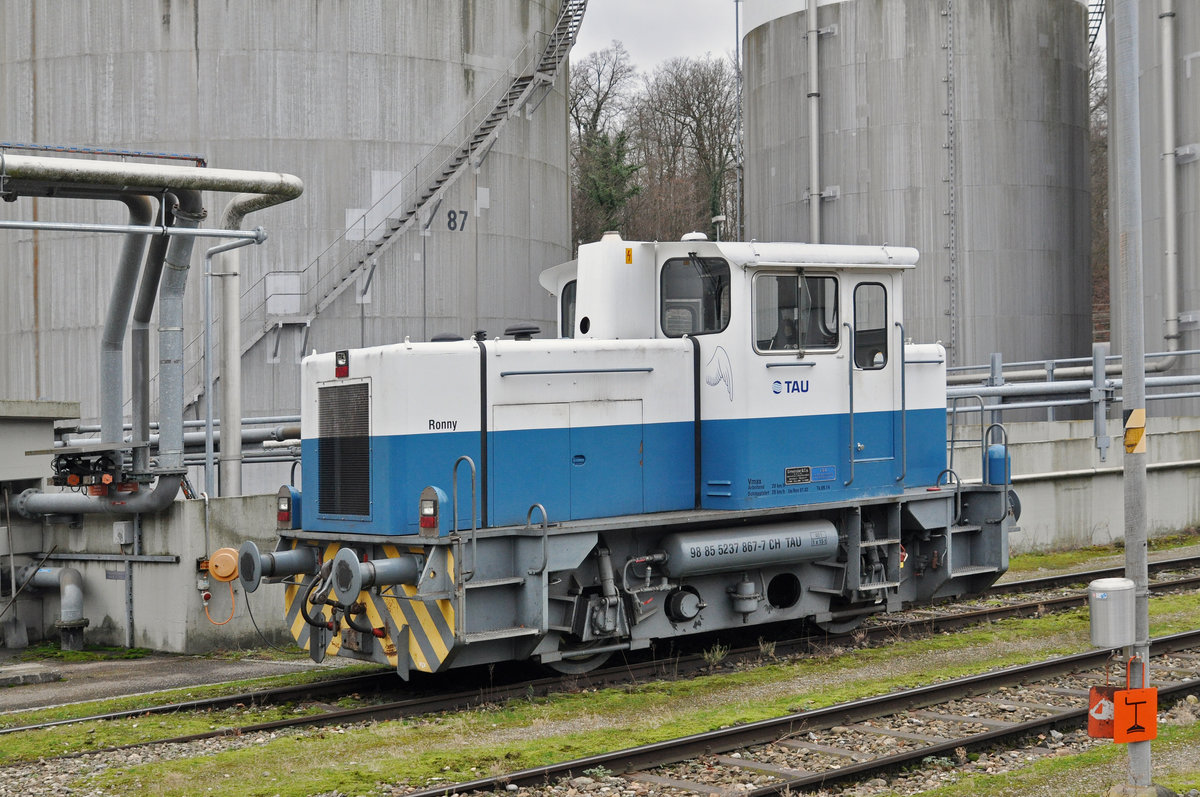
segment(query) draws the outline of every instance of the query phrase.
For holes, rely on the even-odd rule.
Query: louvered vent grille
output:
[[[370,514],[370,468],[369,385],[365,383],[321,387],[319,391],[319,512],[323,514],[366,516]]]

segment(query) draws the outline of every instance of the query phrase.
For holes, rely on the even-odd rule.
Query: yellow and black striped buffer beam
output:
[[[358,599],[366,608],[366,615],[373,627],[386,629],[386,636],[380,640],[381,649],[393,667],[397,665],[397,640],[407,637],[409,658],[413,668],[426,672],[437,672],[447,659],[454,645],[454,606],[451,600],[423,600],[416,597],[416,585],[397,585],[383,588],[378,592],[369,589],[361,592]],[[309,576],[300,584],[288,584],[285,593],[286,621],[298,645],[308,650],[311,630],[300,609],[315,576]],[[342,645],[342,633],[337,633],[326,647],[326,655],[338,655]],[[322,552],[322,562],[334,558],[342,546],[332,542]],[[384,545],[384,554],[389,557],[400,556],[399,549],[393,545]],[[322,614],[327,620],[332,614],[331,607],[322,607]],[[453,555],[447,561],[448,572],[453,573]],[[341,629],[349,628],[343,619]]]

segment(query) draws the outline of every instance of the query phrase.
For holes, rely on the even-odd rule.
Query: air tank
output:
[[[819,240],[824,243],[907,245],[921,250],[920,266],[906,276],[906,335],[918,340],[942,341],[952,364],[982,364],[999,351],[1007,362],[1088,354],[1091,343],[1087,147],[1087,77],[1086,4],[1080,0],[991,0],[963,2],[920,0],[820,0],[815,27],[819,30],[817,81],[820,228],[811,229],[808,199],[810,180],[810,76],[808,66],[808,0],[745,0],[744,56],[746,237],[762,240]]]
[[[288,172],[302,177],[306,191],[299,201],[248,216],[247,226],[265,226],[267,243],[240,251],[243,416],[299,413],[299,356],[314,349],[325,351],[485,329],[500,335],[509,324],[531,322],[552,331],[553,303],[536,284],[539,271],[570,258],[565,68],[542,58],[567,0],[465,0],[402,2],[387,0],[116,0],[108,4],[0,3],[0,140],[200,154],[211,166]],[[68,397],[81,401],[84,419],[97,417],[99,335],[122,241],[118,236],[41,232],[3,233],[5,288],[0,294],[0,394],[11,398]],[[520,107],[495,115],[504,125],[487,152],[478,151],[447,190],[423,207],[411,229],[373,255],[368,246],[444,169],[444,165],[522,77],[556,74],[552,83],[534,78]],[[204,418],[202,252],[219,241],[202,239],[196,246],[187,291],[185,386],[189,418]],[[0,207],[2,218],[127,223],[120,204],[42,198]],[[218,226],[225,197],[206,197],[207,226]],[[217,257],[212,270],[221,274],[229,261]],[[213,404],[219,406],[220,369]]]

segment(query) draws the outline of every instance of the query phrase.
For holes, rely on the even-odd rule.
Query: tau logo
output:
[[[777,380],[773,382],[772,389],[774,394],[779,394],[783,391],[783,386],[781,382]]]
[[[776,381],[773,385],[773,390],[778,395],[781,391],[789,394],[805,393],[809,392],[809,380],[786,380],[782,382]]]

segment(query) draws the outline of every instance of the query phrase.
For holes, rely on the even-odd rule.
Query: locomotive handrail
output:
[[[962,516],[961,493],[962,481],[956,471],[948,467],[940,472],[935,480],[935,487],[941,488],[942,482],[942,477],[947,476],[946,486],[950,486],[952,480],[954,485],[955,493],[955,515],[952,525],[959,525]]]
[[[798,361],[784,362],[777,362],[767,363],[765,367],[767,368],[788,367],[813,367],[816,363],[810,360],[796,360]]]
[[[1001,423],[992,423],[987,428],[985,432],[984,459],[983,466],[985,470],[981,471],[981,475],[986,475],[985,482],[991,482],[991,474],[987,467],[987,447],[993,439],[993,434],[999,431],[1000,443],[1004,450],[1004,479],[1002,493],[1002,512],[999,518],[992,521],[998,523],[1003,521],[1010,511],[1009,496],[1011,481],[1011,460],[1008,453],[1007,430]]]
[[[905,479],[907,470],[907,424],[906,401],[906,368],[907,364],[904,341],[905,340],[903,323],[896,321],[895,325],[899,331],[900,371],[901,386],[900,395],[901,439],[901,474],[894,480],[901,483]]]
[[[457,479],[458,466],[465,460],[469,465],[471,474],[471,541],[472,563],[470,570],[463,569],[460,561],[459,570],[460,582],[469,581],[474,575],[477,562],[477,534],[476,491],[476,467],[472,458],[467,455],[462,455],[455,461],[452,471],[453,530],[456,535],[459,530]]]
[[[953,472],[955,451],[957,441],[957,419],[959,402],[963,400],[973,400],[979,404],[979,410],[970,410],[980,412],[979,431],[980,436],[977,441],[972,439],[963,442],[978,442],[982,450],[986,449],[985,442],[985,431],[983,414],[985,410],[985,404],[982,396],[978,395],[954,396],[950,403],[951,409],[950,414],[951,430],[947,469]],[[986,450],[983,455],[986,457]]]
[[[531,521],[533,513],[535,509],[540,510],[542,515],[542,523],[541,527],[542,531],[541,539],[542,547],[542,560],[539,568],[526,570],[528,575],[540,575],[545,572],[548,562],[548,516],[544,506],[540,503],[535,503],[528,510],[525,523],[527,529],[531,527]]]
[[[529,370],[515,371],[501,371],[500,377],[528,375],[586,374],[623,373],[651,373],[654,369],[650,367],[631,367],[629,368],[578,369]]]
[[[854,386],[855,352],[854,337],[852,325],[848,322],[843,322],[843,326],[847,329],[848,333],[847,337],[849,354],[848,361],[848,386],[849,390],[848,405],[848,415],[849,437],[848,447],[849,469],[849,479],[844,482],[843,486],[849,486],[855,479],[854,468],[855,463],[854,440]]]

